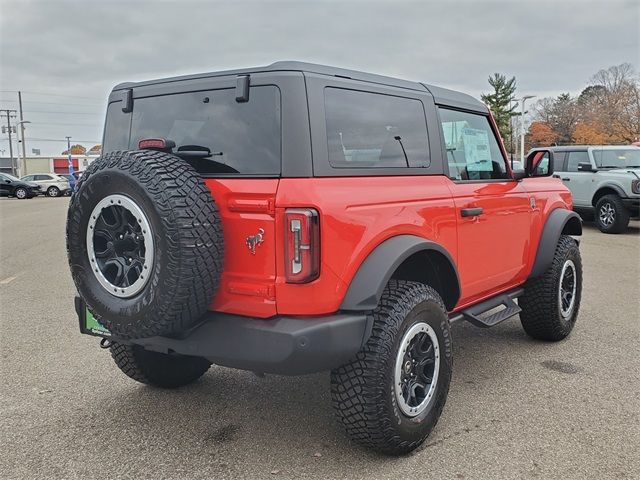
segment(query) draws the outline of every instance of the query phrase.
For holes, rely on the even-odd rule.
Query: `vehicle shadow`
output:
[[[88,417],[104,426],[101,436],[119,439],[119,448],[131,449],[154,443],[158,450],[147,451],[148,455],[163,455],[164,450],[176,455],[200,456],[200,461],[208,461],[207,469],[230,471],[236,465],[261,464],[266,469],[303,469],[328,456],[334,463],[344,460],[347,471],[354,455],[366,462],[366,473],[360,463],[358,474],[363,478],[374,475],[383,464],[386,469],[403,460],[376,455],[350,443],[342,431],[332,411],[329,375],[325,373],[296,377],[272,376],[258,377],[252,373],[217,367],[213,367],[202,379],[192,385],[177,390],[163,390],[137,384],[115,371],[112,386],[98,410],[92,405],[83,405],[76,411],[80,429]],[[460,423],[460,417],[477,418],[473,407],[465,405],[472,396],[476,405],[491,401],[495,391],[512,379],[525,352],[540,349],[540,344],[527,338],[516,319],[491,329],[479,329],[464,322],[453,324],[452,331],[454,346],[454,376],[443,418],[426,443],[427,447],[412,454],[431,456],[429,446],[438,445],[469,427]],[[283,448],[287,450],[288,465],[279,464],[283,456]],[[102,446],[101,454],[109,456]],[[471,411],[456,414],[466,409]]]
[[[628,226],[626,231],[617,235],[623,235],[627,234],[636,235],[640,235],[640,220],[631,220]],[[590,220],[583,220],[583,229],[589,231],[603,235],[607,235],[600,232],[594,221]]]

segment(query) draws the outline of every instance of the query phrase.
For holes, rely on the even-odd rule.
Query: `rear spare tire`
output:
[[[67,221],[67,252],[73,280],[79,293],[96,319],[117,338],[128,339],[172,334],[190,327],[205,313],[219,283],[223,257],[223,236],[218,210],[203,180],[191,166],[174,155],[152,151],[118,151],[108,153],[93,162],[82,176],[70,202]]]

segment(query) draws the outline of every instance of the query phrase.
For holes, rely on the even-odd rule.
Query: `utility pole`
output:
[[[26,122],[24,121],[23,114],[22,100],[21,91],[18,91],[19,115],[20,123],[19,121],[22,143],[22,161],[19,165],[19,170],[22,174],[26,174],[26,160],[25,129],[24,125]]]
[[[7,125],[7,130],[9,138],[9,147],[11,163],[12,174],[16,176],[16,166],[14,162],[13,151],[12,139],[11,135],[12,133],[12,129],[10,121],[12,114],[15,118],[16,110],[2,109],[0,112],[6,115]]]

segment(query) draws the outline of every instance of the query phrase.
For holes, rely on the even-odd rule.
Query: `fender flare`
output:
[[[622,198],[627,198],[627,195],[622,188],[618,185],[614,183],[603,183],[598,186],[592,197],[591,203],[595,208],[595,202],[594,201],[599,191],[606,189],[610,189],[616,191],[618,195]]]
[[[529,278],[534,278],[543,274],[549,267],[552,263],[557,244],[562,234],[574,235],[578,236],[582,235],[582,222],[580,216],[574,212],[563,208],[557,208],[550,213],[545,223],[536,254],[535,260]]]
[[[378,305],[384,289],[392,275],[403,262],[412,255],[418,252],[427,250],[437,252],[446,258],[455,273],[457,291],[452,296],[455,300],[449,303],[448,307],[452,308],[458,300],[460,295],[460,284],[458,272],[455,263],[447,250],[439,244],[414,235],[398,235],[385,240],[371,252],[360,266],[349,286],[340,308],[341,310],[362,311],[375,309]]]

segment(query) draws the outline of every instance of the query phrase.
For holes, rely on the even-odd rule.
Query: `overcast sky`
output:
[[[256,2],[172,2],[56,1],[0,1],[0,109],[17,108],[17,90],[22,90],[27,132],[27,149],[40,148],[43,154],[59,154],[66,146],[59,142],[68,134],[88,148],[101,140],[105,100],[111,88],[119,82],[266,64],[285,59],[323,63],[405,78],[457,89],[478,96],[489,89],[485,79],[495,71],[516,76],[520,94],[547,96],[565,92],[578,93],[597,70],[625,62],[640,67],[640,4],[639,0],[577,1],[473,1],[375,2],[340,1]],[[8,157],[7,135],[1,135],[0,147]]]

